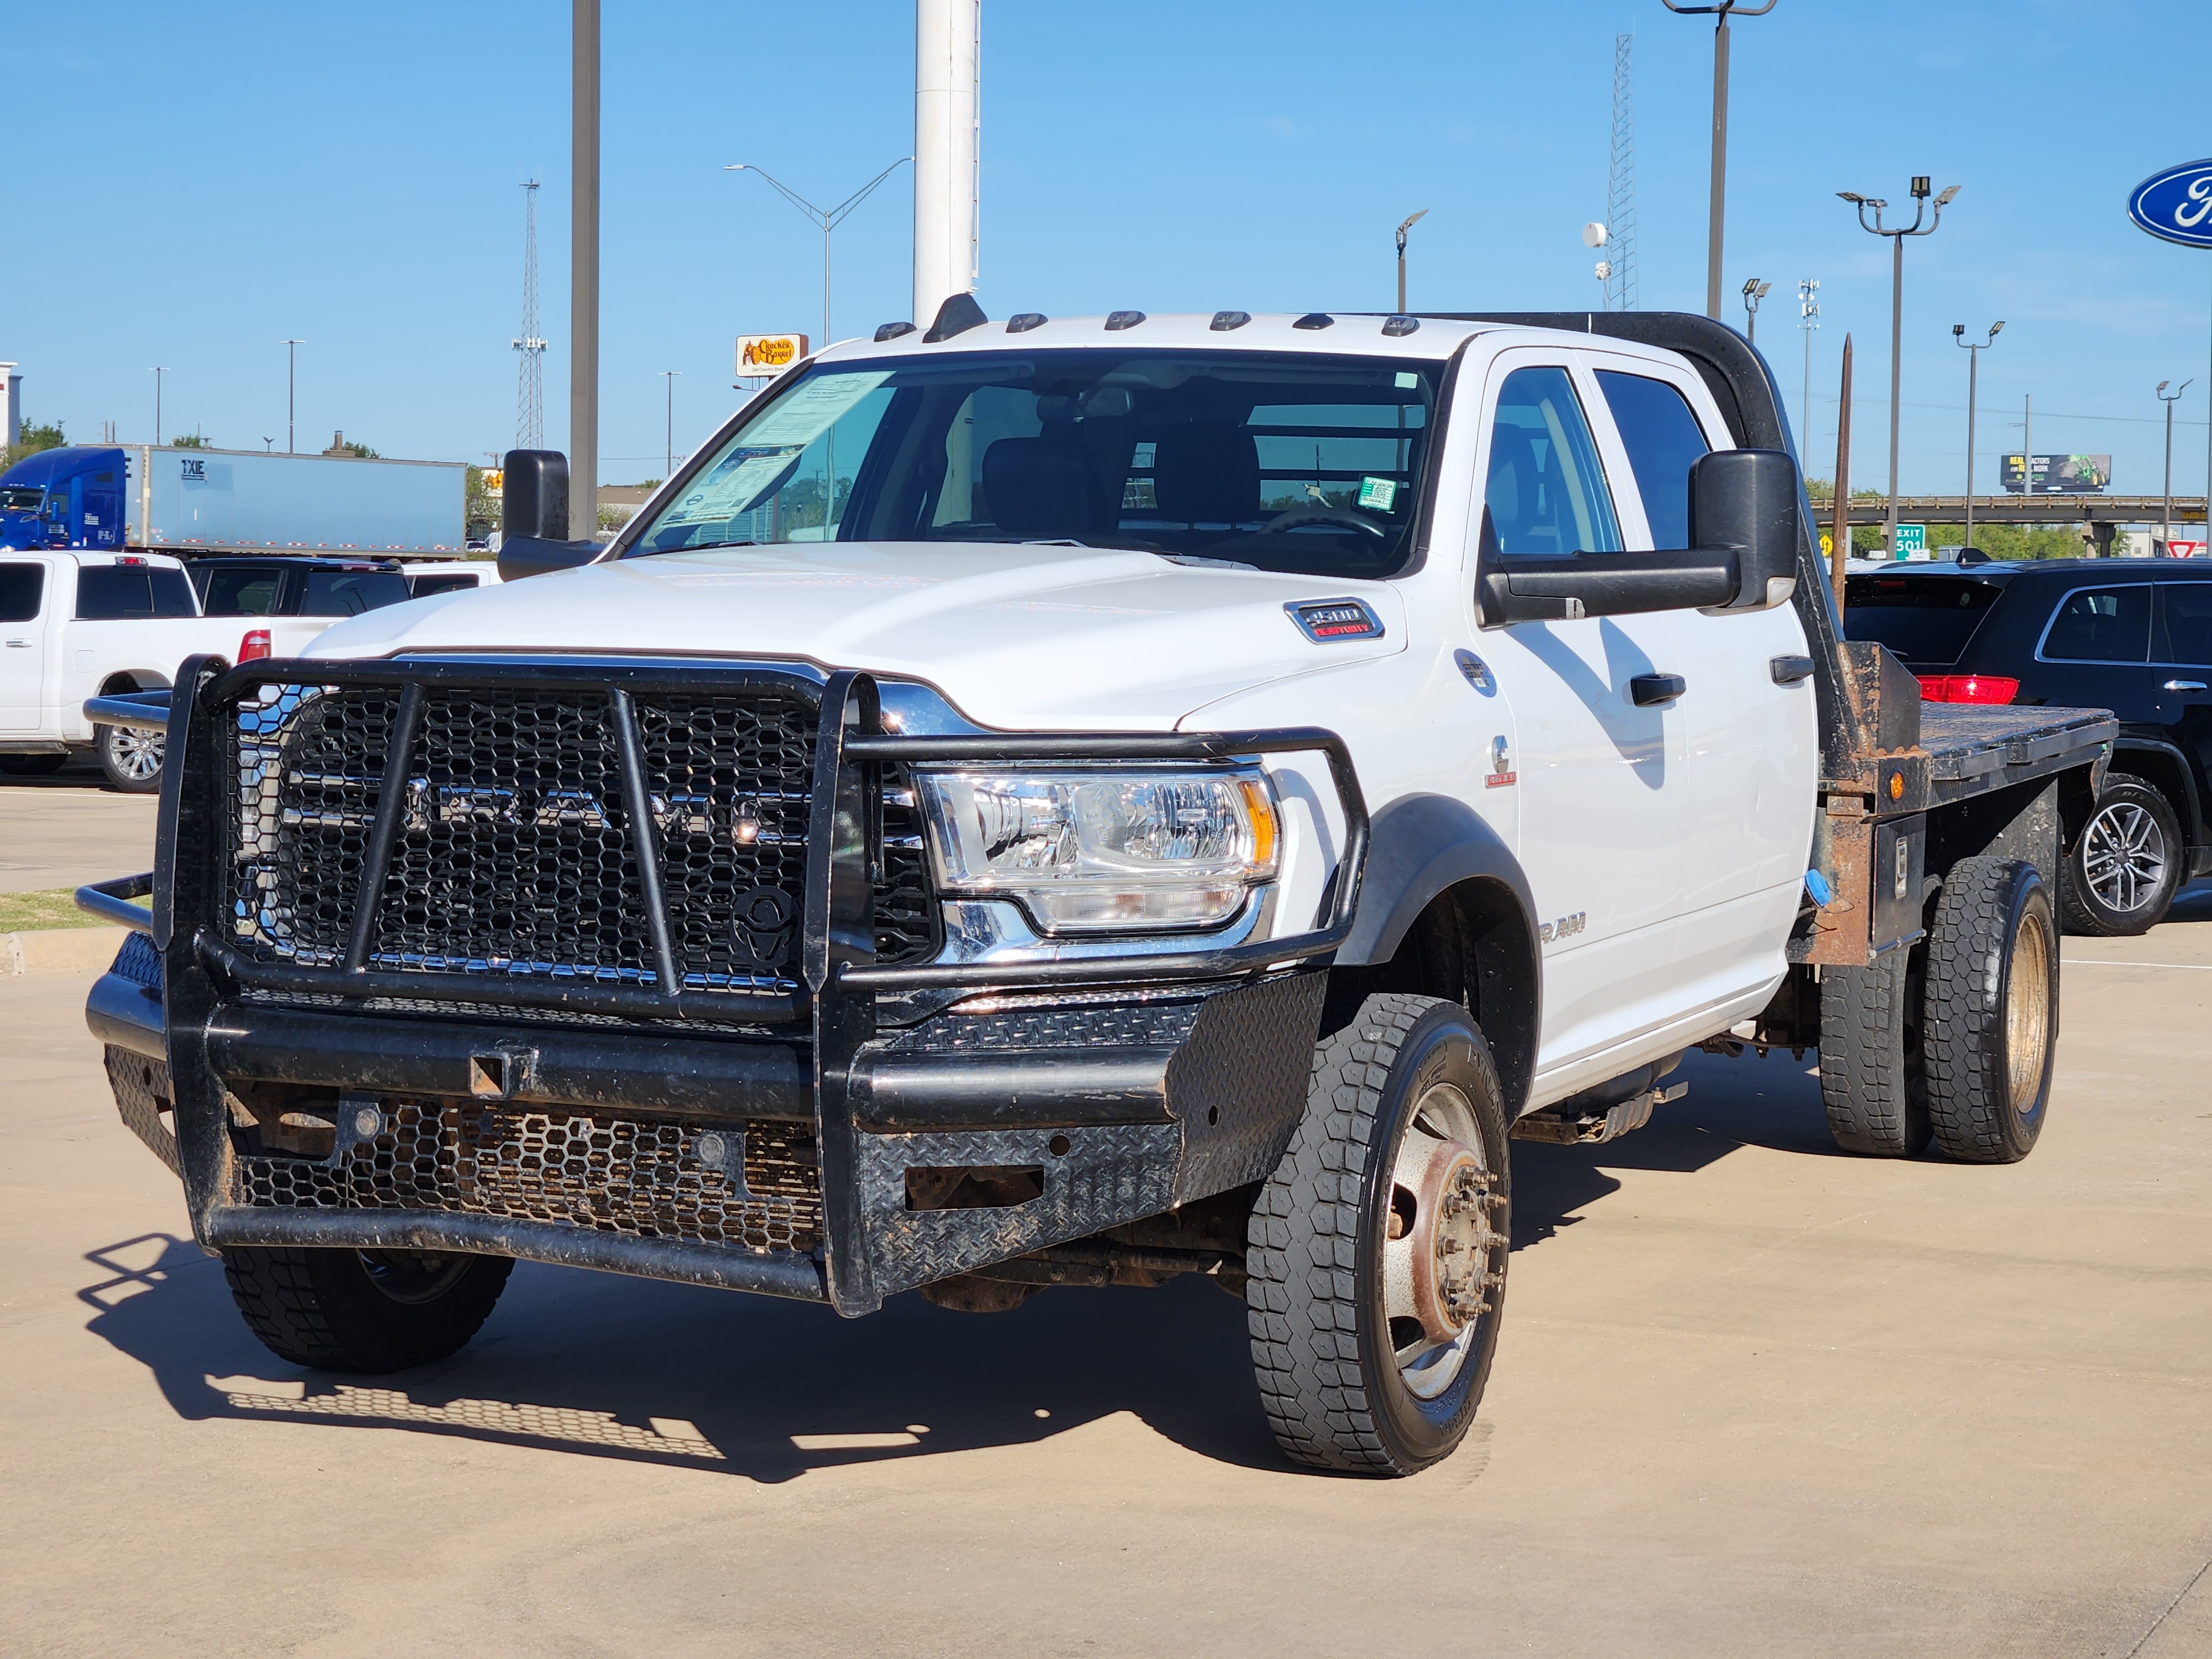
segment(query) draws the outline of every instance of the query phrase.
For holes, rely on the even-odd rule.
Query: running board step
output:
[[[1656,1106],[1677,1101],[1686,1094],[1687,1082],[1680,1082],[1669,1087],[1648,1091],[1601,1112],[1557,1108],[1537,1111],[1516,1121],[1510,1132],[1513,1138],[1568,1145],[1594,1145],[1613,1140],[1647,1124]]]

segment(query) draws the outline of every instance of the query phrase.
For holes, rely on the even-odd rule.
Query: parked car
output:
[[[164,691],[184,659],[204,653],[238,659],[244,641],[236,620],[204,615],[183,564],[167,555],[60,550],[0,550],[0,775],[37,775],[58,770],[75,751],[91,749],[111,787],[130,793],[150,793],[159,787],[164,749],[161,733],[115,723],[90,721],[82,711],[88,696]],[[331,618],[285,624],[261,644],[289,655],[305,647]]]
[[[2112,708],[2121,727],[2096,813],[2069,856],[2061,895],[2067,924],[2076,932],[2106,935],[2141,933],[2162,919],[2184,882],[2212,868],[2212,569],[2191,562],[2070,559],[2010,562],[1898,564],[1846,578],[1844,624],[1849,639],[1881,641],[1919,677],[1929,702]]]
[[[1316,1468],[1403,1475],[1448,1455],[1468,1430],[1492,1366],[1512,1238],[1509,1139],[1595,1143],[1647,1122],[1687,1048],[1817,1048],[1831,1131],[1854,1152],[2000,1164],[2027,1156],[2048,1116],[2060,967],[2050,884],[2094,801],[2113,721],[2100,711],[1924,708],[1913,679],[1878,647],[1840,641],[1770,376],[1733,330],[1673,315],[1017,318],[1000,330],[959,294],[926,333],[899,325],[817,355],[742,410],[607,549],[568,542],[562,457],[514,451],[505,465],[506,586],[356,617],[292,662],[186,665],[167,730],[190,760],[164,803],[154,874],[106,883],[83,901],[138,930],[87,1004],[125,1121],[168,1163],[252,1330],[286,1361],[360,1374],[425,1364],[470,1340],[520,1257],[811,1300],[858,1317],[907,1290],[964,1312],[1006,1311],[1054,1285],[1150,1285],[1192,1273],[1243,1298],[1261,1403],[1287,1455]]]

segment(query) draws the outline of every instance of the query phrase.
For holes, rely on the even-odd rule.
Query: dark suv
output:
[[[217,556],[191,561],[186,567],[205,614],[212,616],[277,616],[347,617],[409,599],[412,595],[402,567],[392,561],[313,556]]]
[[[2054,560],[2019,562],[1904,564],[1847,577],[1844,623],[1848,638],[1881,641],[1921,679],[1927,700],[2111,708],[2121,728],[2100,807],[2069,858],[2062,899],[2073,930],[2102,934],[2141,933],[2162,918],[2182,883],[2212,868],[2212,826],[2207,781],[2212,750],[2212,565],[2174,561]]]

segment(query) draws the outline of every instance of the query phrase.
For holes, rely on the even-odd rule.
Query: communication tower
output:
[[[544,447],[542,366],[547,342],[539,335],[538,264],[535,202],[540,182],[534,179],[520,185],[526,194],[526,234],[521,335],[510,343],[520,356],[516,447],[534,450]]]
[[[1632,79],[1632,33],[1616,34],[1607,194],[1608,270],[1604,278],[1607,310],[1632,310],[1638,303],[1637,286]]]

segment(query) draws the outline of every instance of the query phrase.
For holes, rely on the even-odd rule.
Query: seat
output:
[[[1031,538],[1080,538],[1095,532],[1099,527],[1095,489],[1087,457],[1079,444],[1049,437],[1021,437],[997,439],[985,452],[981,477],[991,520],[1006,534]]]
[[[1261,477],[1255,441],[1249,430],[1224,421],[1161,429],[1155,439],[1154,471],[1155,501],[1163,517],[1181,523],[1233,526],[1259,519]]]

